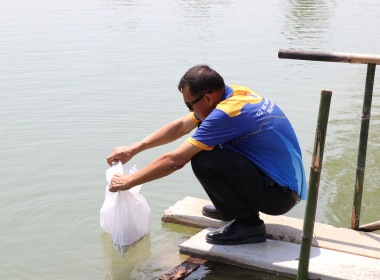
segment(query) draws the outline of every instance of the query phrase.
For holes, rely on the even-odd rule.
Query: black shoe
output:
[[[206,240],[208,243],[226,245],[231,245],[244,244],[257,243],[266,242],[266,232],[264,223],[257,226],[248,226],[243,224],[237,220],[233,220],[232,222],[221,228],[212,232],[206,233]]]
[[[219,220],[223,220],[223,219],[219,213],[213,205],[204,205],[202,209],[202,214],[207,217]]]

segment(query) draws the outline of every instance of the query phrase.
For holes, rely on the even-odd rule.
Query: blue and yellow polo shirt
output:
[[[221,101],[217,106],[207,117],[192,136],[186,140],[199,148],[206,150],[211,150],[215,145],[219,145],[222,149],[228,149],[242,154],[249,158],[254,164],[273,180],[282,186],[286,186],[295,191],[299,194],[302,200],[305,200],[307,195],[307,186],[300,148],[296,135],[289,121],[283,112],[271,101],[242,86],[231,85],[226,87]],[[200,121],[194,113],[190,113],[193,121],[199,123]]]

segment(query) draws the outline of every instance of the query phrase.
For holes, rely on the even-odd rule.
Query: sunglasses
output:
[[[210,91],[208,92],[203,94],[190,103],[185,103],[185,104],[190,111],[194,111],[193,110],[192,106],[203,99],[203,98],[206,94],[210,94],[214,91]]]

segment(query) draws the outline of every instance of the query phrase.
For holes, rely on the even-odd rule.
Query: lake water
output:
[[[360,1],[288,0],[255,1],[115,0],[51,0],[9,1],[1,0],[0,5],[0,173],[1,177],[0,216],[0,279],[155,279],[186,258],[178,254],[178,245],[199,230],[160,222],[162,211],[186,196],[207,197],[188,166],[166,178],[145,184],[142,191],[152,210],[151,234],[131,248],[123,258],[111,243],[111,235],[103,233],[99,223],[99,211],[104,201],[106,157],[116,145],[128,145],[144,137],[168,122],[187,114],[181,95],[176,89],[179,79],[187,69],[196,64],[207,63],[218,71],[228,84],[244,85],[276,102],[290,118],[300,142],[308,177],[321,89],[325,88],[333,92],[316,221],[349,228],[350,223],[366,66],[346,64],[277,59],[278,49],[297,49],[380,54],[379,20],[380,6],[377,0]],[[379,220],[380,206],[380,73],[375,81],[361,219],[361,224]],[[216,266],[208,269],[201,279],[278,279],[272,275]],[[185,138],[166,146],[156,148],[138,155],[131,161],[139,168],[183,142]],[[302,219],[305,205],[304,201],[287,214]]]

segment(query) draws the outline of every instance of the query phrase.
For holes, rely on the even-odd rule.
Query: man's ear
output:
[[[205,96],[207,101],[209,105],[213,104],[214,100],[214,96],[211,94],[206,94],[206,96]]]

